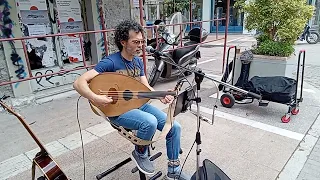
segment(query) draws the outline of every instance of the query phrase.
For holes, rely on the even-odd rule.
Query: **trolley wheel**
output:
[[[221,104],[225,107],[230,108],[235,104],[235,99],[231,94],[227,93],[225,94],[223,94],[220,99]]]
[[[291,118],[290,116],[286,115],[284,115],[281,119],[281,120],[283,123],[287,123],[290,122]]]
[[[291,111],[292,116],[293,115],[297,115],[299,112],[299,108],[294,107]]]

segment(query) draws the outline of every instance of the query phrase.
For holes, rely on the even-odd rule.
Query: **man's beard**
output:
[[[139,48],[135,50],[134,50],[131,48],[127,47],[126,50],[130,55],[134,56],[138,56],[142,54],[142,50],[143,49]]]

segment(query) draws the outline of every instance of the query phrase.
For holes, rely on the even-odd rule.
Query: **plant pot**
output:
[[[248,80],[249,80],[254,76],[266,77],[277,76],[283,76],[292,78],[296,78],[293,74],[295,70],[297,65],[297,60],[298,62],[296,55],[292,54],[291,56],[287,57],[268,56],[262,55],[255,55],[253,56],[253,60],[251,60]],[[234,85],[237,81],[240,75],[242,65],[240,59],[237,58],[234,71],[234,78],[233,83]]]

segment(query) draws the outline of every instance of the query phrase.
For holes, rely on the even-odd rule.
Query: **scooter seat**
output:
[[[188,46],[190,47],[179,48],[181,49],[175,49],[173,52],[172,56],[176,64],[177,63],[178,63],[180,59],[188,53],[196,49],[197,45],[197,42],[189,41],[191,42],[188,42],[183,45]],[[194,44],[195,44],[194,46],[190,46],[190,45]]]

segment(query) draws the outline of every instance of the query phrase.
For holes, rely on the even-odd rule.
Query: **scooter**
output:
[[[165,25],[163,21],[161,20],[156,20],[153,25],[156,25],[157,26],[157,30],[158,31],[154,30],[154,34],[158,33],[158,39],[156,38],[147,39],[147,46],[153,46],[151,47],[156,48],[157,44],[157,40],[158,40],[158,44],[159,44],[163,42],[162,37],[163,34],[167,33],[167,28],[166,30]]]
[[[162,38],[163,42],[159,45],[159,49],[158,51],[162,52],[167,56],[161,56],[153,53],[153,55],[155,62],[148,74],[148,80],[149,84],[153,87],[156,83],[160,77],[167,79],[176,76],[181,75],[182,72],[186,76],[190,75],[191,73],[187,71],[181,69],[166,62],[174,60],[178,65],[188,69],[194,70],[197,66],[197,62],[201,55],[199,50],[200,46],[198,43],[205,41],[209,34],[203,27],[201,32],[199,28],[193,28],[188,34],[187,41],[182,48],[180,47],[171,51],[164,52],[174,45],[178,45],[179,41],[179,35],[175,36],[175,35],[167,32],[162,34]],[[202,33],[201,37],[200,41],[200,33]]]
[[[315,44],[319,42],[320,40],[320,34],[314,30],[311,30],[309,25],[306,24],[305,29],[304,27],[304,31],[300,36],[299,38],[298,36],[298,40],[302,41],[306,40],[309,44]]]

